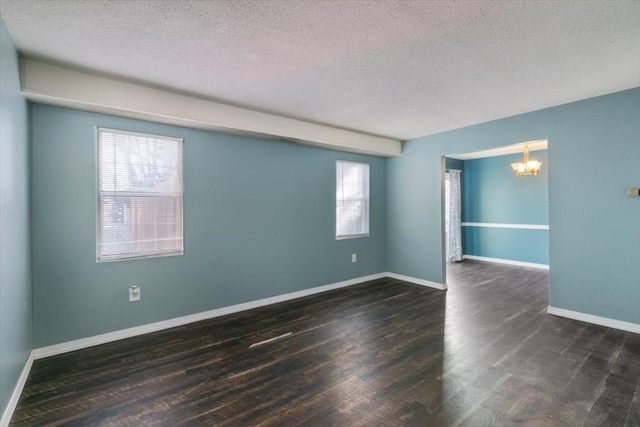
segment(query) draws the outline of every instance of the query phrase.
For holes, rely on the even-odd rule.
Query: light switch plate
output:
[[[627,189],[627,196],[632,197],[640,197],[640,187],[633,187]]]

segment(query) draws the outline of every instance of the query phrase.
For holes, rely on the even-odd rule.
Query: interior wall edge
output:
[[[24,388],[35,359],[33,349],[29,354],[20,375],[5,409],[0,420],[0,427],[4,427],[8,426],[10,422]]]
[[[387,159],[388,187],[388,266],[390,270],[434,281],[445,281],[441,273],[445,255],[441,248],[442,235],[441,224],[443,211],[440,192],[441,157],[453,152],[475,152],[520,141],[548,139],[549,201],[549,223],[550,305],[633,323],[640,319],[640,290],[638,286],[640,246],[640,224],[637,220],[640,210],[637,198],[627,198],[625,189],[638,179],[638,160],[640,152],[640,86],[630,89],[414,139],[404,142],[402,156]],[[576,153],[580,153],[580,163],[574,161]]]
[[[414,277],[404,275],[391,272],[385,273],[387,277],[408,282],[415,284],[440,290],[447,290],[447,283],[440,283],[426,280]]]
[[[600,316],[591,315],[591,314],[554,307],[549,305],[546,312],[549,314],[589,323],[621,330],[633,333],[640,334],[640,324],[638,323],[627,322]]]

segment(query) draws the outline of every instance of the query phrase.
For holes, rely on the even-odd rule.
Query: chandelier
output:
[[[515,175],[519,177],[527,175],[537,175],[542,165],[542,163],[536,160],[529,160],[529,152],[528,145],[525,144],[523,156],[523,162],[519,163],[512,163],[511,166]]]

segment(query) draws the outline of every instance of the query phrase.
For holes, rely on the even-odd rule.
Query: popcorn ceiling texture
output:
[[[640,1],[551,2],[481,1],[443,2],[409,1],[88,1],[55,1],[0,0],[2,15],[22,55],[88,71],[240,106],[296,118],[399,139],[408,139],[612,92],[640,86]]]

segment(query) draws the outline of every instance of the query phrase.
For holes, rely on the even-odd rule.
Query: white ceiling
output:
[[[22,55],[91,72],[280,115],[403,140],[640,86],[640,1],[471,1],[449,2],[406,1],[241,1],[144,1],[110,1],[92,0],[64,1],[0,0],[0,11]]]

